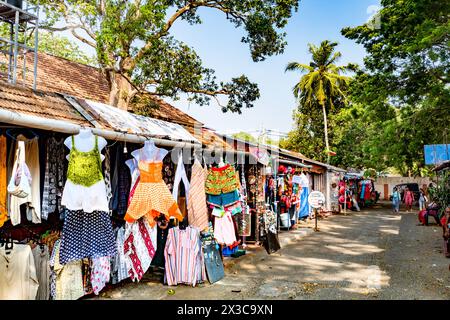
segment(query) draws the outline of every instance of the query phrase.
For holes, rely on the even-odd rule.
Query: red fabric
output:
[[[214,171],[223,171],[230,167],[230,164],[225,165],[224,167],[218,168],[213,167],[211,168],[213,172]]]
[[[425,210],[421,210],[423,211],[420,211],[418,215],[418,220],[419,218],[420,223],[425,224],[425,216],[427,211]]]

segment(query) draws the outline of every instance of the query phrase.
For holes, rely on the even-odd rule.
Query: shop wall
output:
[[[398,184],[407,183],[418,183],[420,189],[424,185],[428,186],[432,181],[429,177],[424,178],[404,177],[380,177],[374,182],[375,186],[375,190],[381,193],[380,199],[385,200],[389,200],[389,197],[392,193],[393,188]]]

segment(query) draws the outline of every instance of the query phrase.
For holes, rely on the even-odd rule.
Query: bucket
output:
[[[285,228],[289,228],[290,226],[290,217],[289,213],[283,213],[280,215],[281,225],[281,226]]]

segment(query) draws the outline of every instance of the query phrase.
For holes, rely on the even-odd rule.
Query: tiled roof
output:
[[[83,99],[87,99],[104,103],[109,103],[109,85],[106,76],[97,68],[82,64],[41,52],[38,56],[37,89],[43,91],[66,94]],[[151,97],[157,107],[151,110],[151,114],[149,116],[163,120],[177,123],[187,126],[201,125],[200,122],[185,113],[161,99],[155,97]],[[32,73],[33,57],[30,53],[27,57],[27,84],[32,84]],[[4,60],[4,56],[0,56],[0,59]],[[18,65],[21,66],[20,58]]]
[[[78,113],[62,96],[53,93],[35,92],[33,90],[19,86],[14,86],[4,81],[0,80],[0,109],[4,109],[15,112],[51,119],[67,121],[79,125],[90,126],[89,122]]]

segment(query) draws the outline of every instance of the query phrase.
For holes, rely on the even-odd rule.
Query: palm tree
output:
[[[334,108],[334,101],[340,100],[346,103],[346,92],[350,78],[340,74],[349,71],[355,71],[357,67],[353,64],[349,64],[345,66],[337,66],[335,63],[341,58],[341,53],[334,51],[338,43],[325,40],[318,47],[309,43],[309,51],[312,55],[312,60],[308,65],[296,62],[290,62],[284,71],[299,71],[306,74],[302,76],[300,80],[293,88],[293,93],[303,108],[314,108],[318,106],[322,108],[324,120],[324,127],[326,151],[328,155],[328,164],[330,159],[330,151],[328,137],[328,131],[327,110]]]

